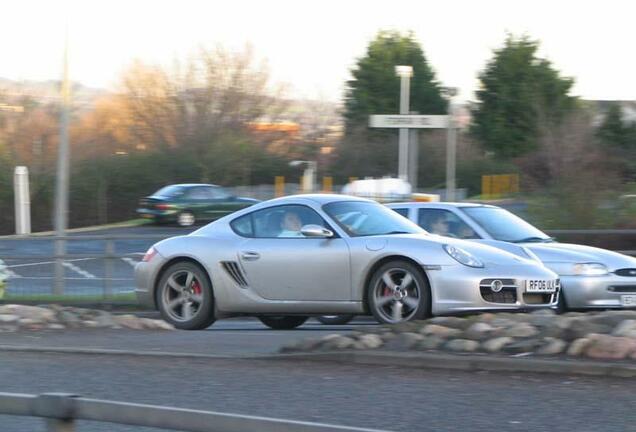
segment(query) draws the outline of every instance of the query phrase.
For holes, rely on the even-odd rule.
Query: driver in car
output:
[[[299,216],[296,212],[292,211],[287,211],[284,216],[282,220],[281,225],[282,230],[277,237],[304,237],[301,231],[302,226],[302,222]]]

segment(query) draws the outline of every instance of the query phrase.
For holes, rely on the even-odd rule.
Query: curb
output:
[[[198,359],[235,360],[297,360],[302,361],[417,368],[422,369],[439,369],[473,371],[545,373],[567,375],[575,374],[579,375],[628,378],[636,378],[636,364],[613,363],[585,360],[571,360],[469,355],[462,355],[439,353],[416,353],[369,351],[351,351],[308,353],[231,355],[158,351],[145,351],[83,348],[47,347],[37,347],[18,345],[0,345],[0,352],[44,353],[141,357]]]

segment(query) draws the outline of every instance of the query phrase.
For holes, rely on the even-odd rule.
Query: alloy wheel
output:
[[[381,316],[383,320],[389,323],[396,323],[410,320],[417,314],[421,301],[421,288],[415,276],[407,269],[397,267],[387,269],[377,281],[372,293],[377,314]]]
[[[172,320],[179,322],[189,322],[199,311],[203,303],[203,291],[201,286],[201,282],[193,272],[186,270],[178,270],[172,274],[166,280],[164,289],[162,291],[162,301],[166,312]]]

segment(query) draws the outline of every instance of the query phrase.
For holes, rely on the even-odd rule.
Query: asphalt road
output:
[[[328,334],[349,332],[357,327],[371,327],[379,325],[369,317],[357,317],[350,325],[326,326],[312,319],[297,329],[287,331],[271,330],[256,319],[247,318],[220,320],[206,330],[200,331],[167,331],[97,330],[72,330],[61,332],[32,332],[0,333],[0,345],[12,345],[46,347],[68,347],[146,351],[155,351],[180,352],[229,356],[255,354],[276,354],[281,346],[302,339],[320,337]]]
[[[310,363],[299,361],[227,360],[187,360],[75,355],[0,353],[0,379],[3,391],[31,393],[62,391],[89,397],[309,421],[315,421],[398,431],[510,431],[591,432],[634,431],[636,419],[634,396],[636,385],[633,380],[581,377],[475,373]],[[42,424],[34,419],[0,416],[0,429],[5,432],[44,431]],[[78,431],[104,432],[149,431],[145,429],[83,422]]]
[[[106,288],[106,279],[112,293],[125,293],[134,291],[133,268],[151,245],[163,238],[190,233],[198,227],[186,229],[169,225],[145,225],[140,226],[71,233],[77,240],[72,240],[67,243],[67,254],[101,254],[105,253],[106,241],[82,238],[89,236],[112,236],[145,235],[154,237],[145,239],[115,240],[114,245],[114,254],[125,256],[113,261],[112,274],[107,279],[105,260],[92,258],[77,258],[65,260],[65,294],[78,295],[101,295]],[[9,268],[8,293],[23,295],[52,294],[54,263],[51,257],[54,253],[54,242],[49,238],[43,236],[28,239],[0,238],[0,257]],[[13,260],[14,256],[27,257]]]

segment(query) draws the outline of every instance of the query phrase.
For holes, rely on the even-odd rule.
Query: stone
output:
[[[143,324],[138,318],[133,315],[121,315],[114,317],[115,322],[125,328],[137,330],[143,330]]]
[[[381,347],[385,343],[378,335],[372,334],[368,334],[366,335],[362,335],[358,337],[358,341],[363,344],[366,349],[376,349]]]
[[[476,351],[479,347],[479,343],[475,341],[467,339],[453,339],[446,343],[445,348],[448,350],[458,352],[472,352]]]
[[[536,339],[524,339],[516,341],[506,345],[502,348],[503,352],[512,354],[529,353],[535,352],[542,344],[540,340]]]
[[[457,317],[445,316],[430,318],[427,322],[430,325],[437,325],[456,329],[463,330],[469,327],[472,323],[470,320]]]
[[[562,353],[566,349],[567,343],[563,340],[551,337],[546,337],[543,339],[544,345],[539,348],[536,352],[540,355],[554,355]]]
[[[21,318],[17,315],[11,314],[0,314],[0,323],[12,323],[17,321]]]
[[[21,318],[33,319],[40,322],[53,321],[55,320],[55,312],[49,309],[41,307],[24,305],[6,305],[0,312],[1,313],[8,313],[12,314],[17,315]]]
[[[582,355],[584,351],[590,343],[592,341],[588,338],[581,338],[573,341],[568,348],[566,352],[568,356],[578,356]]]
[[[484,351],[492,353],[501,351],[507,344],[514,342],[514,339],[510,337],[498,337],[496,338],[490,339],[482,343],[482,348]]]
[[[340,349],[340,350],[349,348],[353,347],[353,346],[355,342],[353,339],[343,336],[338,337],[340,338],[332,339],[332,340],[328,342],[328,344],[331,348]]]
[[[517,322],[509,319],[500,317],[497,317],[493,319],[488,323],[494,327],[501,328],[508,328],[512,327],[517,324]]]
[[[424,339],[426,337],[420,334],[414,333],[407,332],[409,333],[403,333],[399,336],[403,341],[405,346],[410,349],[411,348]]]
[[[576,317],[571,323],[570,327],[564,333],[564,337],[568,340],[573,340],[586,337],[590,334],[610,334],[615,325],[609,325],[596,321],[588,320],[587,317]]]
[[[433,350],[437,349],[443,345],[446,340],[438,336],[432,335],[427,337],[426,337],[411,349],[420,350]]]
[[[525,323],[519,323],[503,331],[503,336],[518,338],[526,338],[534,336],[538,334],[537,329],[533,326],[529,324]]]
[[[628,358],[632,353],[636,352],[636,340],[629,338],[599,334],[590,335],[591,340],[585,351],[586,356],[596,359],[611,360],[618,360]]]
[[[612,334],[614,336],[620,336],[631,337],[632,333],[636,332],[636,320],[624,320],[613,329]]]
[[[480,341],[488,338],[496,329],[490,325],[486,323],[482,322],[477,322],[468,327],[464,332],[464,336],[469,339],[476,340]]]
[[[420,333],[424,335],[435,335],[444,338],[449,338],[461,334],[461,330],[440,325],[434,324],[429,324],[420,329]]]

